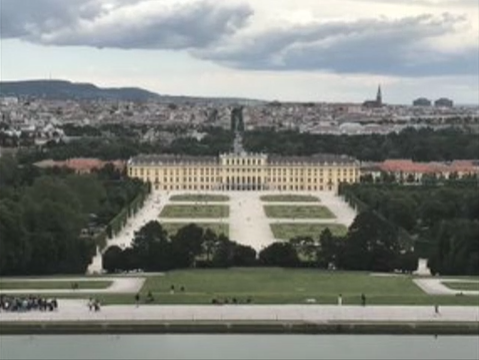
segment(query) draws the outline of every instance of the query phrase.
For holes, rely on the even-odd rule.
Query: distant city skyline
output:
[[[387,104],[411,104],[414,99],[425,97],[433,101],[442,97],[451,98],[456,104],[479,104],[479,3],[475,0],[334,0],[334,7],[326,0],[232,0],[226,2],[203,0],[0,0],[1,22],[0,79],[5,81],[53,78],[78,82],[89,82],[102,87],[140,87],[160,94],[211,97],[235,97],[283,101],[350,102],[360,103],[375,96],[378,84],[382,87],[383,102]]]

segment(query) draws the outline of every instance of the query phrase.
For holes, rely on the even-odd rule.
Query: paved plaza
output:
[[[354,220],[356,213],[350,206],[339,197],[330,192],[294,192],[294,194],[315,196],[320,199],[320,203],[286,202],[279,202],[269,203],[261,201],[261,195],[276,195],[289,194],[290,192],[259,191],[251,192],[242,191],[222,192],[200,192],[198,193],[225,195],[229,197],[229,202],[174,202],[170,201],[170,196],[192,193],[183,191],[155,191],[147,199],[144,206],[136,215],[129,219],[126,225],[121,232],[108,242],[108,246],[116,245],[124,248],[130,246],[135,232],[148,222],[155,220],[172,223],[218,223],[228,224],[230,231],[230,239],[244,245],[250,246],[259,251],[276,241],[270,227],[270,223],[327,224],[339,224],[349,227]],[[164,207],[170,204],[193,205],[229,205],[230,213],[228,218],[205,219],[165,218],[159,218],[160,214]],[[327,207],[335,215],[335,219],[275,219],[267,218],[263,208],[267,204],[290,206],[311,206],[315,204]],[[89,273],[100,273],[102,269],[101,262],[101,255],[99,252],[88,269]]]
[[[60,299],[58,311],[52,312],[0,312],[0,323],[16,321],[25,322],[40,321],[44,322],[53,321],[90,321],[94,322],[121,321],[255,321],[301,321],[315,323],[340,322],[465,322],[479,322],[479,307],[444,306],[439,308],[439,313],[435,313],[434,306],[346,306],[324,305],[207,305],[200,306],[170,305],[141,305],[137,307],[133,305],[113,305],[104,307],[98,312],[89,311],[86,300],[68,300]]]

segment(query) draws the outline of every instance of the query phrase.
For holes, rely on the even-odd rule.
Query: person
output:
[[[154,302],[154,298],[151,292],[152,291],[148,291],[147,297],[147,301],[151,303],[152,302]]]
[[[135,296],[135,301],[136,307],[139,307],[140,298],[140,294],[138,292]]]
[[[338,306],[342,306],[342,294],[339,294],[338,299]]]
[[[175,286],[173,285],[171,285],[170,288],[170,294],[174,294],[175,290]]]
[[[366,297],[364,293],[362,294],[361,295],[361,300],[362,306],[366,306]]]
[[[437,304],[435,304],[434,307],[435,314],[438,315],[440,313],[439,310],[439,305]]]
[[[100,301],[97,299],[95,299],[94,302],[94,308],[95,312],[101,311],[100,310]]]
[[[89,312],[90,311],[92,311],[94,307],[94,302],[93,298],[90,297],[88,303]]]

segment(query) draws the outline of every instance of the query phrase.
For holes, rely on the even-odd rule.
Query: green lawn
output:
[[[167,218],[225,218],[229,217],[229,207],[226,205],[166,205],[160,215],[160,217]]]
[[[479,281],[477,282],[451,282],[443,281],[442,284],[449,288],[454,290],[471,291],[479,291]]]
[[[25,289],[32,290],[55,289],[60,290],[67,289],[71,289],[74,282],[78,284],[78,289],[104,289],[110,286],[113,283],[110,281],[46,281],[4,281],[0,280],[0,290],[18,290]]]
[[[306,237],[318,238],[324,229],[329,228],[331,232],[335,235],[344,235],[347,233],[347,229],[345,226],[336,224],[305,224],[283,223],[279,223],[275,224],[271,224],[271,229],[276,239],[280,239],[289,240],[295,237],[301,236]]]
[[[229,197],[225,195],[209,194],[183,194],[179,195],[175,195],[170,197],[170,201],[187,202],[225,202],[229,201]]]
[[[243,302],[250,296],[254,304],[304,304],[306,299],[313,298],[320,304],[336,304],[338,294],[342,293],[344,305],[359,305],[362,292],[367,296],[367,304],[386,305],[430,305],[432,310],[433,304],[444,305],[462,305],[477,306],[479,296],[432,296],[425,293],[412,282],[412,277],[406,275],[385,277],[371,276],[367,273],[359,272],[339,272],[308,269],[248,268],[235,268],[227,270],[189,270],[168,272],[163,276],[148,276],[141,292],[142,302],[150,290],[155,298],[154,304],[210,304],[212,299],[236,298]],[[99,298],[103,304],[134,304],[134,294],[99,294],[94,296]],[[61,294],[60,298],[84,298],[85,294]],[[170,294],[170,285],[175,285],[176,290],[174,294]],[[184,292],[178,291],[182,285],[186,288]],[[53,293],[43,296],[60,296]]]
[[[268,202],[319,202],[320,200],[319,198],[314,196],[308,195],[307,195],[306,195],[284,194],[286,195],[265,195],[260,197],[261,201]]]
[[[142,289],[142,295],[146,295],[151,290],[158,303],[210,303],[213,297],[222,299],[235,297],[241,301],[250,296],[254,303],[273,304],[304,303],[307,298],[315,298],[318,303],[329,304],[336,304],[338,294],[342,293],[344,304],[360,304],[360,294],[365,293],[369,304],[432,304],[436,301],[440,304],[455,304],[459,303],[472,304],[471,298],[464,300],[459,297],[432,297],[428,295],[415,285],[410,276],[378,277],[359,272],[334,272],[314,270],[267,268],[235,268],[227,270],[190,270],[170,272],[161,277],[148,277]],[[185,286],[185,292],[176,291],[173,295],[169,293],[171,284],[178,290],[181,286]],[[471,297],[477,304],[478,298]]]
[[[197,223],[191,222],[205,229],[210,229],[218,235],[223,234],[229,237],[229,224],[213,223]],[[160,223],[163,227],[168,233],[168,234],[172,235],[176,234],[179,229],[188,225],[192,223]]]
[[[334,214],[327,208],[323,206],[317,206],[313,205],[309,206],[296,206],[274,205],[265,205],[264,208],[267,217],[272,218],[302,219],[324,219],[335,218]]]

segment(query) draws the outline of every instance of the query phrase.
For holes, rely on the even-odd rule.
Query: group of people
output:
[[[231,304],[242,304],[242,303],[246,304],[250,304],[252,303],[252,299],[251,297],[247,297],[244,301],[244,302],[240,299],[234,297],[230,300],[229,298],[220,299],[214,298],[211,300],[211,303],[216,305]]]
[[[56,299],[47,299],[39,297],[34,296],[22,297],[18,297],[2,295],[0,297],[0,311],[18,312],[37,311],[54,311],[58,309],[58,303]]]
[[[88,302],[88,305],[89,311],[93,311],[97,312],[100,311],[101,307],[101,304],[99,300],[94,298],[90,298]]]

